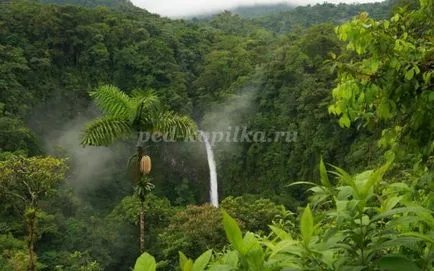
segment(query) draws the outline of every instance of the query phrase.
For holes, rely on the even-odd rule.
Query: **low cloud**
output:
[[[321,3],[325,1],[311,0],[294,0],[290,1],[274,0],[132,0],[135,5],[145,9],[153,13],[157,13],[163,16],[172,17],[192,16],[196,15],[216,12],[234,8],[240,6],[260,4],[286,3],[297,6]],[[378,0],[336,0],[328,0],[327,3],[357,3],[382,2]]]

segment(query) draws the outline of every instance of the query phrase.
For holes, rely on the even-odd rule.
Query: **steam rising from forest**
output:
[[[61,127],[45,135],[43,139],[49,153],[56,156],[68,157],[68,162],[71,167],[71,173],[68,182],[79,190],[84,188],[88,189],[102,184],[101,182],[109,181],[113,178],[113,174],[119,169],[114,165],[115,159],[119,159],[119,152],[115,151],[116,146],[104,147],[95,147],[89,146],[83,147],[80,143],[80,135],[87,122],[93,119],[96,115],[92,107],[83,114],[78,116],[65,124]]]
[[[222,102],[215,105],[210,111],[206,112],[203,122],[203,130],[211,132],[223,132],[228,131],[229,127],[231,127],[233,132],[234,126],[246,126],[248,117],[255,113],[254,99],[259,88],[251,86],[242,89],[236,94],[228,97]]]
[[[68,162],[71,167],[70,175],[68,181],[78,192],[91,190],[105,183],[113,181],[114,175],[118,175],[121,181],[125,181],[126,175],[124,171],[119,170],[119,167],[125,167],[130,154],[134,151],[134,143],[127,145],[115,144],[108,147],[93,147],[89,146],[83,147],[80,143],[80,135],[87,122],[98,116],[96,109],[92,105],[68,121],[57,121],[60,119],[65,119],[65,116],[61,116],[61,105],[58,111],[53,107],[50,111],[45,106],[35,111],[30,122],[39,127],[39,133],[48,153],[52,155],[63,157],[68,157]],[[247,120],[255,111],[254,101],[258,88],[251,86],[239,90],[237,94],[231,95],[217,103],[205,114],[202,123],[201,128],[206,131],[213,132],[233,132],[236,126],[243,127],[247,125]],[[236,151],[237,144],[220,144],[218,149],[228,151]],[[199,159],[206,159],[206,156],[201,152],[197,154]],[[131,144],[131,148],[127,147]]]
[[[80,134],[87,123],[99,115],[95,107],[90,105],[68,121],[58,121],[68,119],[61,114],[63,106],[52,107],[48,106],[43,106],[35,111],[30,122],[39,129],[39,133],[48,153],[55,156],[67,157],[71,169],[68,181],[70,185],[75,188],[79,195],[96,189],[102,185],[115,181],[127,182],[126,166],[129,156],[134,152],[135,146],[133,142],[126,144],[119,143],[106,147],[93,147],[89,146],[83,147],[80,143]],[[209,111],[205,113],[200,127],[207,132],[217,132],[230,133],[233,139],[234,130],[237,126],[242,128],[248,125],[247,121],[255,112],[255,100],[258,90],[258,86],[251,86],[240,89],[236,94],[229,95],[214,104]],[[225,152],[235,152],[239,151],[240,144],[218,144],[217,150]],[[196,159],[205,161],[202,165],[206,165],[206,156],[200,144],[193,148]],[[174,144],[169,152],[162,156],[176,154],[179,150],[180,145]],[[167,163],[166,159],[160,159],[154,155],[155,161],[159,163]],[[199,177],[198,182],[207,182]],[[202,192],[207,195],[208,191],[206,189]],[[126,170],[119,170],[122,166]],[[220,155],[217,154],[217,162]]]

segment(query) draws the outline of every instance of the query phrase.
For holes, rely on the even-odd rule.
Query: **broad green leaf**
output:
[[[432,214],[432,211],[428,209],[421,207],[402,207],[400,208],[396,208],[377,215],[372,218],[371,221],[372,222],[391,216],[397,214],[401,214],[410,212],[415,213],[423,212],[427,213]]]
[[[186,263],[184,265],[182,269],[182,271],[192,271],[193,264],[193,260],[192,259],[188,259]]]
[[[401,234],[401,236],[406,236],[418,238],[421,240],[423,240],[432,244],[434,244],[434,238],[431,236],[425,234],[421,234],[416,232],[409,232]]]
[[[369,190],[373,188],[376,184],[378,184],[391,165],[393,160],[389,160],[386,164],[382,166],[378,169],[373,172],[369,177],[366,183],[360,188],[359,193],[360,196],[362,200],[365,200],[368,195]]]
[[[368,225],[370,221],[369,216],[365,215],[363,215],[361,219],[359,218],[354,220],[354,223],[358,225],[364,225],[364,226]]]
[[[371,248],[375,251],[382,250],[386,248],[401,247],[414,247],[416,243],[421,241],[421,239],[414,237],[410,237],[400,236],[402,237],[398,237],[395,239],[386,241],[380,244],[376,245],[375,245]]]
[[[272,251],[274,250],[276,246],[275,242],[267,240],[263,240],[262,242],[261,240],[261,244]]]
[[[274,247],[270,256],[270,257],[274,257],[276,254],[283,253],[291,253],[288,251],[292,251],[295,249],[298,242],[299,241],[291,240],[283,240],[285,241],[278,242]]]
[[[405,73],[405,77],[407,80],[411,80],[414,76],[414,69],[411,69]]]
[[[395,196],[390,198],[389,198],[384,201],[381,207],[381,211],[383,212],[388,211],[394,208],[400,201],[403,197],[401,196]]]
[[[288,185],[287,186],[289,187],[297,185],[310,185],[315,186],[319,185],[317,183],[302,181],[298,181],[300,182],[295,182]]]
[[[341,200],[339,201],[346,200],[352,195],[353,191],[352,187],[348,186],[341,186],[336,188],[339,190],[338,194],[336,198],[336,200]]]
[[[275,235],[281,239],[281,240],[285,240],[292,239],[290,234],[288,233],[284,230],[278,227],[271,225],[269,225],[269,227]]]
[[[420,270],[417,265],[408,259],[401,255],[387,255],[382,258],[381,258],[377,264],[378,267],[383,270],[394,271],[418,271]]]
[[[247,251],[251,249],[260,248],[261,248],[260,244],[254,233],[250,232],[247,232],[244,237],[243,240],[243,244],[245,251]]]
[[[178,252],[179,256],[179,261],[180,267],[182,270],[185,264],[186,264],[189,259],[188,258],[183,252],[180,251]]]
[[[305,208],[301,218],[300,224],[300,228],[303,239],[304,242],[306,246],[309,246],[310,241],[313,235],[314,226],[313,223],[313,216],[309,204],[308,204],[306,208]]]
[[[147,253],[143,253],[137,260],[134,267],[134,271],[155,271],[156,269],[156,262],[154,257]]]
[[[339,125],[342,127],[349,128],[351,124],[351,122],[347,114],[343,115],[339,120]]]
[[[211,258],[212,254],[212,249],[209,250],[205,252],[197,258],[192,267],[192,271],[204,271],[209,262]]]
[[[222,261],[225,265],[228,265],[234,267],[232,268],[237,268],[239,260],[239,254],[235,251],[229,251],[223,256]]]
[[[327,187],[331,187],[331,185],[328,178],[327,173],[327,171],[322,158],[321,156],[320,163],[320,179],[322,184]]]
[[[330,172],[338,177],[341,183],[348,185],[353,189],[353,193],[355,197],[355,198],[360,199],[359,190],[355,182],[353,177],[348,173],[344,170],[338,167],[332,165],[332,167],[336,170],[334,171],[330,171]]]
[[[387,186],[388,189],[393,189],[400,192],[411,192],[414,190],[407,185],[408,184],[402,183],[394,183]]]
[[[226,211],[222,210],[223,216],[223,220],[224,228],[227,238],[232,245],[235,249],[241,252],[243,248],[243,240],[241,231],[237,223]]]
[[[254,271],[263,271],[264,269],[264,254],[262,250],[263,249],[258,248],[260,249],[255,249],[251,250],[246,254],[245,258],[249,267],[249,269],[247,270]]]
[[[249,270],[256,271],[254,270],[261,271],[263,270],[264,258],[264,253],[262,248],[259,242],[253,233],[249,232],[247,232],[243,240],[244,246],[244,250],[242,254],[243,254],[244,258],[247,262],[249,267]]]
[[[220,265],[215,265],[210,268],[209,271],[234,271],[237,269],[235,268],[230,265],[222,264],[218,264]]]
[[[270,256],[270,258],[278,258],[282,256],[283,255],[287,256],[292,255],[289,257],[302,257],[305,252],[305,251],[302,247],[298,245],[299,242],[291,240],[287,240],[285,241],[279,242]]]

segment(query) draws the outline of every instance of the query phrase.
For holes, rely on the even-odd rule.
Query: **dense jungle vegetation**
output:
[[[128,0],[60,1],[0,1],[0,271],[181,270],[185,271],[216,270],[434,270],[434,181],[434,97],[433,80],[434,54],[434,4],[432,0],[392,0],[364,5],[322,4],[273,12],[273,7],[237,9],[240,15],[227,11],[209,17],[177,20],[164,18],[133,6]],[[296,140],[218,143],[214,146],[219,182],[220,208],[209,206],[209,168],[203,143],[182,142],[185,137],[196,136],[197,130],[226,131],[230,127],[243,127],[272,136],[283,131],[297,132]],[[161,132],[176,138],[179,142],[148,143],[136,149],[137,131]],[[152,157],[152,172],[143,177],[138,162],[143,155]]]

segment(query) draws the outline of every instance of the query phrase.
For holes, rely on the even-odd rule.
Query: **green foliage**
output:
[[[317,176],[315,168],[321,152],[328,161],[350,168],[354,166],[367,166],[365,155],[376,156],[369,144],[362,144],[376,137],[369,134],[356,150],[351,149],[351,142],[361,137],[350,132],[341,131],[326,112],[335,75],[330,75],[323,63],[329,52],[339,53],[340,45],[330,26],[317,26],[308,30],[300,29],[288,35],[277,35],[250,21],[229,13],[224,13],[197,24],[186,21],[171,21],[138,9],[115,11],[104,8],[89,9],[73,6],[52,6],[25,2],[3,4],[0,20],[5,26],[0,33],[1,44],[11,49],[5,50],[5,63],[18,69],[5,68],[9,77],[4,83],[17,85],[6,88],[0,102],[7,111],[26,119],[36,133],[43,138],[78,115],[86,117],[90,101],[88,92],[106,84],[118,86],[127,96],[132,97],[135,89],[154,90],[164,108],[192,116],[198,124],[211,107],[218,109],[229,102],[239,89],[253,89],[250,110],[243,114],[239,125],[245,125],[252,130],[264,131],[273,135],[277,130],[298,132],[297,144],[281,142],[270,144],[239,144],[237,151],[222,153],[216,146],[220,177],[225,180],[221,191],[224,195],[249,193],[263,195],[288,206],[297,205],[296,200],[305,200],[297,193],[290,195],[284,187],[288,180],[309,180]],[[160,145],[152,150],[157,166],[164,169],[165,174],[158,173],[153,177],[157,192],[175,201],[176,184],[184,177],[189,180],[194,198],[187,203],[203,202],[207,198],[204,180],[207,168],[196,148],[189,153],[181,147],[172,147],[168,156],[168,149]],[[94,132],[100,132],[105,126],[115,135],[129,135],[126,122],[108,118],[95,123]],[[340,20],[347,18],[348,9],[355,15],[360,9],[383,10],[379,5],[352,6],[343,5]],[[311,13],[322,14],[316,8],[327,10],[329,5],[305,8]],[[324,17],[335,15],[333,7],[331,12],[324,13]],[[355,163],[345,163],[347,154]],[[106,136],[104,144],[108,144],[113,138]],[[196,170],[184,170],[193,166]],[[172,161],[178,162],[174,167]]]
[[[14,114],[21,113],[26,110],[26,107],[22,108],[17,107],[16,105],[25,103],[25,99],[29,99],[28,95],[24,90],[22,83],[23,79],[18,76],[19,73],[26,73],[29,69],[27,60],[24,56],[23,49],[1,44],[0,47],[0,67],[1,72],[0,79],[0,116],[7,114]],[[25,92],[24,97],[22,97]]]
[[[405,270],[414,271],[421,270],[416,264],[402,256],[384,256],[378,263],[378,267],[384,270],[384,269],[389,270],[397,270],[397,271],[401,270]]]
[[[230,196],[222,200],[220,206],[225,210],[233,217],[234,217],[242,224],[243,228],[253,232],[260,232],[264,233],[269,230],[268,226],[271,220],[278,222],[279,220],[286,221],[288,220],[291,214],[283,205],[279,205],[268,199],[252,197],[253,196],[243,195],[245,196],[235,197]]]
[[[420,9],[408,12],[402,10],[395,14],[391,19],[377,22],[370,18],[365,12],[353,20],[338,27],[337,32],[340,39],[347,43],[347,49],[357,56],[356,60],[338,62],[339,71],[338,84],[333,91],[334,102],[329,108],[330,112],[340,117],[339,124],[344,127],[348,127],[353,123],[361,123],[371,128],[382,125],[382,138],[379,143],[382,147],[390,148],[399,153],[403,146],[409,146],[408,152],[417,151],[422,148],[425,159],[433,152],[432,144],[433,140],[431,129],[434,125],[432,111],[434,104],[432,97],[432,69],[431,65],[433,53],[431,40],[433,27],[432,12],[432,3],[423,1]]]
[[[341,50],[339,42],[333,33],[333,25],[319,25],[298,34],[294,33],[284,37],[273,47],[267,64],[258,72],[263,77],[257,85],[258,91],[254,93],[251,107],[241,118],[240,125],[248,124],[247,128],[251,131],[264,131],[267,137],[275,137],[278,132],[285,131],[292,133],[289,138],[295,141],[285,142],[285,138],[275,142],[254,142],[242,144],[238,149],[231,146],[228,151],[219,145],[215,147],[217,154],[217,160],[222,162],[219,168],[219,176],[225,180],[222,190],[224,194],[243,193],[261,194],[289,206],[297,205],[297,200],[303,200],[300,191],[289,192],[285,187],[289,180],[311,180],[319,176],[317,166],[321,154],[332,163],[345,165],[346,155],[362,160],[364,164],[352,163],[347,166],[351,168],[368,165],[365,156],[374,155],[369,153],[369,148],[357,148],[358,153],[351,152],[351,147],[354,139],[362,136],[365,131],[361,131],[356,135],[356,129],[349,131],[342,130],[327,113],[327,107],[330,101],[330,90],[333,86],[334,74],[330,74],[329,67],[325,62],[329,57],[329,53],[338,54]],[[259,75],[255,74],[249,80],[253,80]],[[371,135],[364,142],[372,140]]]
[[[223,223],[225,232],[232,249],[217,255],[210,265],[210,270],[280,270],[287,267],[296,270],[346,270],[351,269],[366,270],[391,270],[429,270],[433,267],[432,249],[433,241],[430,236],[434,225],[433,212],[413,202],[408,205],[401,200],[406,192],[389,193],[387,184],[384,179],[384,173],[392,165],[389,160],[385,165],[375,170],[366,171],[353,176],[340,168],[334,167],[335,171],[331,172],[336,176],[336,185],[325,191],[322,186],[315,186],[311,191],[315,194],[331,193],[331,204],[318,208],[314,213],[308,204],[300,218],[300,234],[301,240],[293,239],[289,233],[283,229],[270,225],[272,232],[269,236],[263,237],[248,232],[243,236],[240,228],[233,218],[223,211]],[[180,263],[184,270],[189,270],[192,263],[184,254],[180,253]],[[313,212],[319,219],[318,224],[322,227],[315,227],[313,220]],[[365,190],[371,191],[366,195]],[[320,205],[313,202],[316,207]]]
[[[178,197],[175,200],[175,204],[178,205],[182,206],[191,205],[195,203],[194,195],[189,182],[186,178],[183,178],[180,183],[179,182],[177,186],[175,189]]]
[[[0,117],[0,150],[3,152],[10,152],[23,151],[31,155],[35,155],[40,154],[40,148],[38,144],[38,141],[34,133],[28,128],[20,121],[16,119],[5,117]]]
[[[16,239],[10,234],[2,234],[0,237],[0,251],[2,251],[2,254],[0,258],[0,270],[4,271],[21,270],[25,270],[28,259],[25,249],[26,249],[25,243],[21,240]]]
[[[64,160],[57,159],[52,157],[35,157],[27,158],[18,156],[14,156],[7,160],[0,162],[0,196],[2,199],[11,200],[18,208],[22,216],[23,221],[27,228],[28,262],[25,268],[32,271],[36,270],[37,260],[35,252],[35,246],[36,242],[39,238],[38,231],[38,221],[43,213],[39,212],[40,208],[40,201],[47,198],[55,193],[55,190],[65,178],[65,175],[68,168]],[[39,229],[39,234],[41,234],[41,229]]]
[[[155,257],[153,257],[147,253],[143,253],[137,260],[136,263],[134,267],[134,271],[155,271],[156,269],[156,262],[154,258]]]
[[[231,217],[223,210],[223,223],[226,235],[228,240],[232,246],[239,254],[241,263],[238,270],[264,270],[263,256],[263,252],[257,239],[251,232],[247,232],[243,238],[241,231],[235,220]],[[218,266],[213,268],[223,268],[223,266]]]
[[[182,251],[193,257],[199,257],[203,251],[211,247],[215,248],[217,250],[222,249],[226,243],[221,222],[221,214],[217,209],[209,205],[204,205],[200,206],[189,206],[176,212],[171,218],[169,224],[159,236],[159,240],[162,244],[163,248],[163,257],[169,260],[173,266],[178,257],[178,251]]]
[[[172,270],[179,266],[186,270],[393,270],[432,270],[433,222],[432,93],[432,1],[393,1],[365,5],[325,4],[310,6],[251,20],[228,12],[200,21],[171,20],[150,14],[122,1],[82,1],[78,4],[87,6],[108,5],[117,9],[46,5],[25,1],[1,3],[0,15],[0,166],[0,270],[25,270],[30,260],[25,241],[36,240],[37,266],[38,270],[131,270],[139,253],[136,228],[142,205],[145,211],[145,248],[158,259],[166,259],[155,264],[157,269]],[[104,176],[91,172],[91,178],[78,183],[73,174],[82,170],[73,158],[69,160],[73,173],[64,186],[57,186],[64,179],[39,187],[43,180],[62,175],[51,172],[50,162],[40,164],[29,161],[45,151],[36,138],[51,145],[64,125],[70,131],[72,118],[94,119],[92,100],[105,116],[91,124],[89,144],[107,145],[119,138],[128,138],[137,131],[163,132],[176,125],[187,132],[185,125],[194,119],[202,129],[222,129],[237,125],[273,136],[282,131],[298,132],[295,142],[251,142],[214,145],[220,182],[221,205],[227,212],[227,216],[211,206],[184,206],[208,201],[209,175],[202,144],[149,144],[145,152],[153,157],[152,185],[148,179],[138,183],[140,197],[130,196],[134,190],[125,173],[125,153],[131,153],[127,144],[110,146],[114,159],[103,166]],[[49,192],[29,193],[15,176],[31,173],[36,177],[25,181],[34,189]],[[328,114],[327,109],[336,112],[344,129]],[[333,26],[356,16],[353,20],[339,26],[337,37]],[[386,18],[395,3],[394,14],[390,20],[374,21]],[[84,160],[92,165],[100,160],[89,157]],[[349,170],[326,165],[321,159]],[[301,214],[296,220],[288,209]],[[24,205],[37,198],[35,206]],[[154,184],[154,195],[147,193]],[[304,193],[307,184],[310,197]],[[31,158],[18,158],[19,153]],[[231,237],[225,241],[225,231]],[[131,160],[138,158],[143,149]]]
[[[331,3],[327,3],[317,4],[313,6],[300,6],[287,11],[272,14],[256,19],[261,26],[278,33],[284,33],[296,29],[299,25],[306,27],[327,22],[340,23],[348,20],[362,12],[367,12],[376,19],[380,19],[387,18],[390,14],[391,9],[392,9],[397,1],[393,0],[389,0],[371,4],[345,4],[341,3],[336,5]]]
[[[309,205],[307,205],[302,215],[300,222],[300,229],[304,244],[308,248],[313,235],[314,227],[313,218],[311,209]]]
[[[125,138],[135,132],[152,132],[157,131],[166,135],[170,138],[187,137],[191,136],[195,134],[196,126],[192,120],[185,116],[180,116],[170,111],[164,111],[159,105],[159,99],[151,92],[135,91],[131,97],[127,95],[117,88],[109,85],[105,85],[100,87],[90,94],[97,106],[102,110],[105,115],[91,122],[84,128],[81,141],[83,145],[91,145],[96,146],[112,144],[115,140]]]
[[[175,210],[171,209],[170,203],[167,199],[159,198],[152,194],[146,196],[144,203],[144,207],[147,220],[151,222],[148,228],[164,228],[168,223],[169,219],[173,214]],[[109,219],[118,222],[122,221],[127,222],[134,224],[138,223],[137,217],[139,216],[140,212],[140,199],[135,196],[126,196],[114,209],[109,216]]]
[[[68,168],[64,160],[60,160],[52,157],[35,157],[27,158],[16,156],[4,161],[0,161],[0,184],[2,195],[19,202],[25,206],[36,207],[40,199],[53,194],[57,186],[64,180],[66,172]]]
[[[182,271],[204,271],[208,264],[211,258],[212,254],[212,250],[208,250],[202,254],[194,261],[192,259],[188,259],[182,252],[179,252],[179,257],[180,267]]]
[[[103,270],[99,264],[95,261],[92,261],[89,257],[89,256],[79,252],[75,252],[68,255],[63,255],[63,259],[60,259],[57,263],[54,270],[59,271],[71,271],[75,270],[82,271],[99,271]]]
[[[223,210],[223,223],[227,239],[235,249],[239,250],[241,249],[243,244],[242,235],[241,231],[236,221],[225,212]]]

